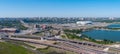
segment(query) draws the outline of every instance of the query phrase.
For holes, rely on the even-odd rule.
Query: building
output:
[[[42,25],[41,27],[42,29],[46,29],[47,26],[46,25]]]
[[[79,26],[82,26],[92,24],[92,21],[78,21],[75,23]]]
[[[7,38],[9,38],[8,34],[4,33],[5,32],[1,32],[0,35],[0,39]]]
[[[20,32],[18,29],[14,28],[4,28],[0,30],[0,32],[11,33],[16,33]]]

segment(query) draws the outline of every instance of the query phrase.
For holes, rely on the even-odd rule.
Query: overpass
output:
[[[45,39],[46,40],[58,41],[63,43],[66,43],[69,44],[71,47],[68,47],[67,45],[66,47],[68,47],[68,48],[65,49],[65,50],[73,51],[75,52],[78,53],[78,54],[81,53],[81,51],[82,51],[82,53],[89,52],[89,53],[86,53],[86,54],[89,54],[92,53],[92,54],[112,54],[113,53],[106,52],[101,50],[97,50],[97,48],[103,48],[104,49],[104,48],[107,48],[108,46],[104,46],[104,45],[96,44],[91,42],[87,42],[87,41],[75,41],[75,40],[66,40],[66,39],[59,39],[54,37],[54,36],[44,36],[44,37],[40,37],[40,36],[13,36],[9,38],[5,38],[10,40],[18,40],[18,41],[23,41],[23,42],[26,42],[27,41],[27,42],[35,42],[35,43],[40,43],[38,41],[41,41],[42,38],[44,40]],[[87,48],[83,46],[88,46],[89,47],[89,46],[96,47],[96,49],[90,49],[90,48]],[[78,50],[77,50],[77,52],[76,52],[76,50],[74,51],[74,49],[79,49],[79,50],[82,50],[78,52]],[[72,50],[69,50],[69,48],[71,49],[71,47],[73,47]],[[47,43],[41,43],[41,44],[45,44],[46,45]],[[120,50],[120,49],[117,48],[117,50]],[[37,40],[37,41],[34,41],[34,40]],[[54,47],[56,47],[56,45]],[[63,45],[63,47],[65,46]],[[73,48],[75,48],[73,49]],[[53,46],[53,45],[52,45]],[[58,45],[57,45],[58,46]],[[58,47],[59,48],[59,47]],[[63,48],[62,48],[63,49]],[[85,49],[84,49],[85,48]],[[116,48],[115,48],[116,49]],[[83,52],[84,51],[84,52]]]
[[[40,36],[29,36],[23,35],[25,36],[14,36],[14,37],[27,38],[35,39],[42,40],[40,39],[50,40],[64,42],[68,42],[81,45],[93,47],[106,49],[104,48],[110,48],[116,50],[120,52],[120,48],[116,48],[103,45],[94,43],[93,42],[83,41],[70,40],[64,39],[59,39],[54,37],[56,36],[42,36],[44,37]]]
[[[83,45],[79,45],[79,43],[77,43],[76,41],[72,41],[72,40],[56,39],[56,38],[54,38],[54,36],[40,37],[40,38],[44,38],[48,40],[60,41],[61,42],[67,43],[70,47],[67,46],[64,46],[64,45],[54,45],[53,44],[51,45],[52,44],[42,43],[38,41],[42,41],[38,39],[31,39],[31,38],[18,38],[18,37],[11,37],[5,40],[15,40],[15,41],[32,42],[32,43],[38,43],[42,45],[45,45],[45,46],[51,46],[51,47],[59,48],[59,49],[64,49],[64,50],[72,51],[72,52],[78,53],[78,54],[113,54],[108,52],[105,52],[100,50],[95,50],[95,49],[85,48],[83,43]],[[81,44],[82,42],[80,42]],[[38,38],[38,37],[37,38]],[[84,43],[85,43],[85,42]],[[72,48],[71,47],[72,47]]]
[[[74,48],[66,47],[63,45],[56,45],[44,43],[40,42],[40,40],[31,39],[21,38],[12,38],[8,39],[3,39],[7,41],[7,40],[11,40],[18,41],[27,42],[37,44],[48,46],[61,49],[69,51],[74,52],[78,54],[96,54],[92,52],[90,53],[89,51],[89,53],[86,51],[82,49],[78,48]]]

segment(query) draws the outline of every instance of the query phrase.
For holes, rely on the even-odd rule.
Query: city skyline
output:
[[[120,0],[0,0],[0,17],[120,17],[119,15],[120,13],[119,8],[120,10],[119,4],[120,6]]]

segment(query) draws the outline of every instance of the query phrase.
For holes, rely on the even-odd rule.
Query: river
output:
[[[86,31],[82,33],[84,34],[91,37],[95,39],[100,39],[101,40],[105,39],[115,41],[120,41],[120,31],[114,30],[89,30],[91,31]],[[120,24],[114,24],[107,26],[113,28],[118,28],[119,27],[120,29]]]

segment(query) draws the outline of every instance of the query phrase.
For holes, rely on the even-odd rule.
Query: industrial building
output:
[[[4,38],[8,38],[8,34],[3,32],[1,32],[0,35],[0,39]]]
[[[0,32],[11,33],[16,33],[20,32],[18,29],[14,28],[4,28],[0,30]]]

